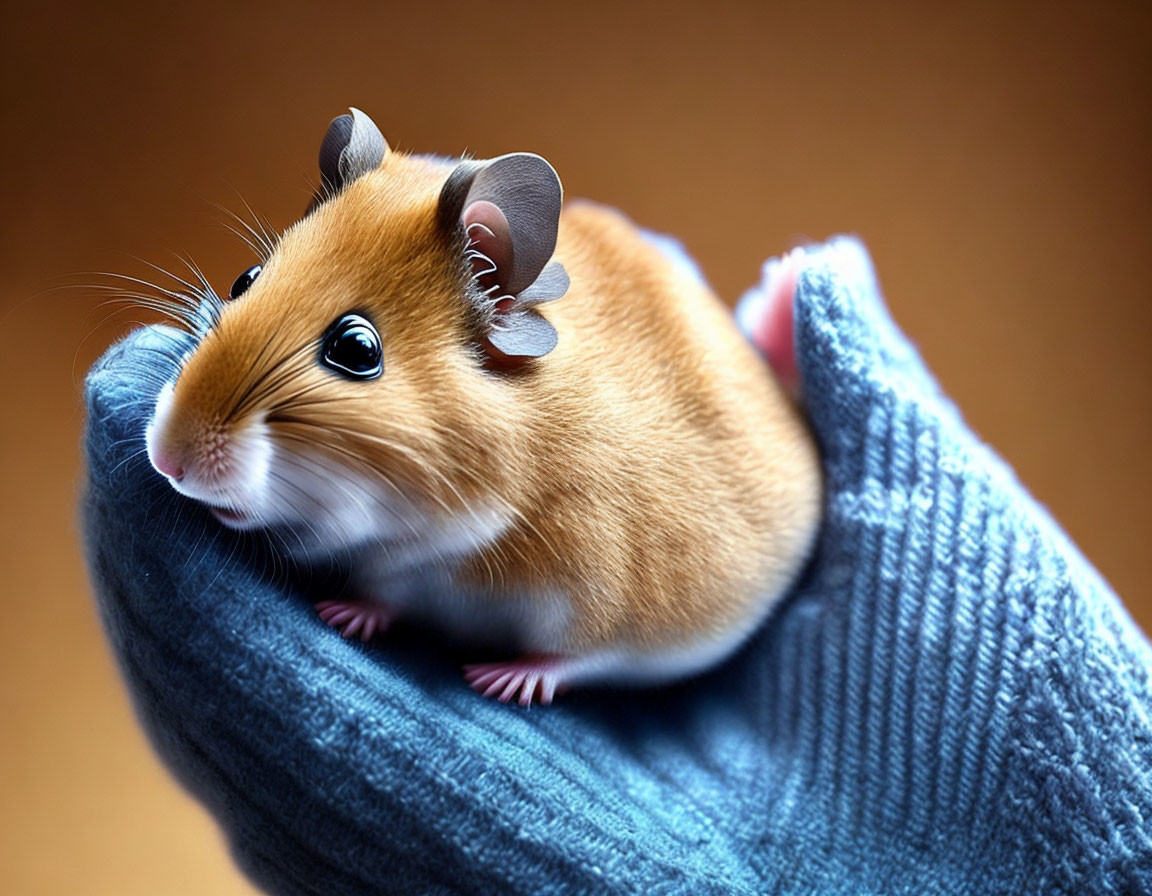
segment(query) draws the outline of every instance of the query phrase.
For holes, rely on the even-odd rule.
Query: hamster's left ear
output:
[[[441,227],[454,236],[462,230],[468,237],[466,252],[479,288],[479,310],[484,330],[481,337],[492,358],[502,361],[537,358],[550,352],[559,340],[555,330],[534,306],[564,296],[570,281],[560,262],[549,262],[555,249],[563,190],[557,173],[545,159],[532,153],[515,153],[486,162],[463,162],[452,171],[440,194],[438,216]]]
[[[330,124],[320,148],[318,161],[322,179],[322,187],[310,206],[309,211],[356,179],[379,166],[389,149],[387,142],[376,125],[365,113],[355,108],[350,108],[349,113],[336,117]]]

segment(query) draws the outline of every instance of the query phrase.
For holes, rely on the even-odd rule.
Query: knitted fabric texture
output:
[[[814,557],[798,586],[744,649],[708,675],[663,689],[572,691],[550,707],[519,708],[480,698],[461,679],[458,653],[419,633],[399,629],[369,647],[346,641],[319,620],[298,587],[285,584],[276,559],[224,530],[152,472],[140,448],[153,397],[171,373],[166,330],[145,328],[109,350],[88,377],[86,532],[89,562],[104,624],[141,720],[166,763],[221,822],[238,863],[261,887],[280,894],[481,893],[1131,894],[1152,892],[1152,652],[1112,592],[996,456],[973,436],[886,313],[867,256],[857,242],[841,239],[812,251],[798,285],[795,327],[808,409],[822,448],[827,489],[825,519]]]

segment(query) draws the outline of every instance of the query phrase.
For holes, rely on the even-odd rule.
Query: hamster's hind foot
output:
[[[546,654],[530,654],[516,660],[468,665],[464,667],[466,681],[476,691],[485,697],[493,697],[501,702],[508,702],[514,699],[522,706],[529,706],[535,698],[542,705],[549,705],[557,693],[563,690],[573,661],[568,657]]]
[[[328,625],[340,631],[342,637],[349,638],[358,635],[361,641],[367,642],[376,634],[384,632],[396,618],[396,611],[387,605],[375,600],[327,600],[314,604],[319,616]]]

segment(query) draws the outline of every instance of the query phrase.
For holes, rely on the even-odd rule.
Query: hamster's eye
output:
[[[262,265],[254,265],[245,271],[235,280],[230,289],[228,295],[229,299],[235,299],[240,297],[252,284],[262,271]]]
[[[351,379],[371,379],[379,376],[383,370],[380,338],[372,323],[359,314],[346,314],[336,320],[329,328],[321,346],[321,359],[326,366]]]

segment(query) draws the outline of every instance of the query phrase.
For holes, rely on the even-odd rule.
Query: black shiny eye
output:
[[[254,265],[242,273],[233,283],[229,291],[229,299],[235,299],[240,297],[252,284],[262,271],[262,265]]]
[[[336,320],[330,327],[322,342],[321,359],[326,366],[349,378],[356,379],[371,379],[379,376],[383,370],[380,338],[372,323],[359,314],[346,314]]]

